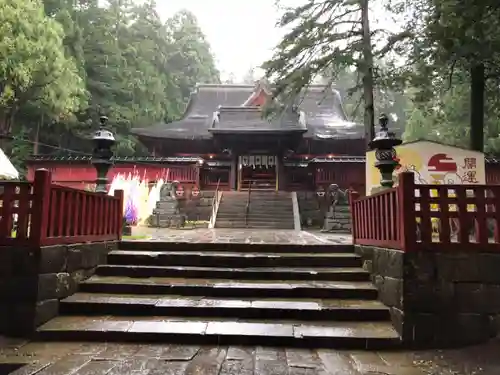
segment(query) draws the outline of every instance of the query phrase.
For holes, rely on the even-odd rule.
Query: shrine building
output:
[[[108,176],[110,180],[118,173],[133,173],[152,182],[160,178],[178,181],[188,189],[196,185],[201,190],[214,190],[218,185],[221,190],[246,190],[251,185],[252,189],[287,191],[315,191],[335,183],[342,189],[352,188],[360,192],[365,192],[365,134],[363,125],[348,121],[338,92],[321,85],[313,85],[289,102],[281,104],[283,109],[270,116],[263,116],[263,108],[271,99],[271,92],[264,82],[259,82],[255,85],[198,84],[192,94],[182,118],[169,124],[162,123],[143,128],[135,128],[131,131],[150,151],[151,157],[116,158],[115,163]],[[64,185],[83,188],[95,184],[96,174],[89,157],[57,157],[40,155],[31,157],[28,161],[28,179],[33,179],[34,169],[43,168],[51,169],[54,182]],[[497,160],[486,159],[489,164],[486,169],[487,183],[498,183],[500,175]]]

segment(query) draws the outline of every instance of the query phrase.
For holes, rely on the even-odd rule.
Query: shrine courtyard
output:
[[[326,233],[319,231],[310,231],[251,229],[225,229],[191,228],[188,226],[182,229],[154,228],[142,226],[132,228],[132,235],[129,240],[133,241],[146,240],[151,241],[174,242],[203,243],[234,243],[257,244],[283,244],[306,245],[317,245],[329,243],[340,244],[352,244],[352,237],[350,234],[330,233]]]
[[[482,185],[470,187],[415,184],[412,173],[401,173],[397,187],[351,201],[352,235],[291,230],[227,229],[137,230],[130,241],[123,237],[123,192],[117,191],[113,197],[52,184],[49,171],[37,171],[34,182],[3,182],[0,230],[0,336],[10,337],[1,343],[0,374],[217,374],[426,375],[499,374],[500,366],[498,353],[500,324],[500,186]]]
[[[29,375],[120,375],[125,374],[146,375],[161,374],[184,375],[316,375],[473,375],[497,375],[500,370],[500,340],[495,340],[486,344],[447,350],[339,350],[252,346],[151,343],[87,342],[30,341],[22,338],[8,338],[0,336],[0,374]],[[133,230],[134,241],[211,243],[282,244],[299,245],[344,244],[352,242],[350,235],[285,230],[277,231],[260,230],[188,229],[155,229],[138,227]],[[108,324],[113,325],[112,319]],[[102,330],[108,329],[103,325]]]

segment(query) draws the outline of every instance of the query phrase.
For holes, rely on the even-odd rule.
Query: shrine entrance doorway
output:
[[[273,155],[245,155],[239,156],[238,165],[238,190],[247,190],[251,185],[251,190],[272,190],[274,191],[278,189],[278,179],[277,156]]]

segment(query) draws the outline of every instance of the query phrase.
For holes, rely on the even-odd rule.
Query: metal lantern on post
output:
[[[112,157],[113,159],[113,153],[112,148],[116,142],[113,133],[105,128],[108,118],[107,116],[100,116],[100,129],[95,132],[92,139],[94,146],[92,157],[92,163],[97,172],[96,188],[96,192],[101,193],[107,193],[107,182],[108,184],[107,175],[109,170],[113,164]]]
[[[395,133],[388,130],[388,125],[389,119],[385,114],[381,114],[379,118],[380,130],[369,144],[370,148],[375,151],[376,160],[375,167],[379,169],[381,176],[380,185],[384,188],[391,188],[394,183],[392,176],[394,171],[399,164],[396,160],[396,151],[394,147],[401,144],[402,140],[396,137]]]

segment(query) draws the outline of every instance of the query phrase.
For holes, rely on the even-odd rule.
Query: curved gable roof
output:
[[[132,129],[131,131],[134,135],[157,138],[199,139],[212,137],[208,132],[213,120],[213,114],[220,105],[229,106],[241,106],[255,90],[253,85],[204,84],[203,84],[198,84],[192,93],[184,114],[180,120],[169,123],[160,123],[149,127]]]
[[[261,85],[255,86],[251,85],[213,84],[198,84],[192,94],[183,117],[177,121],[166,124],[162,123],[149,127],[132,129],[132,133],[140,136],[156,138],[195,139],[206,139],[211,137],[209,129],[212,127],[215,113],[219,107],[242,107],[257,91],[262,89]],[[289,105],[296,105],[304,115],[307,131],[304,136],[310,138],[319,139],[364,139],[364,126],[348,121],[342,103],[339,92],[324,85],[311,85]]]

